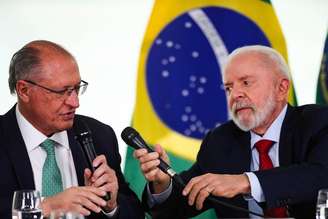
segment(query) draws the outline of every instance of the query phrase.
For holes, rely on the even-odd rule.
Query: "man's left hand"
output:
[[[106,192],[110,193],[110,199],[107,203],[107,206],[110,211],[116,208],[117,206],[118,183],[118,182],[115,171],[108,166],[106,158],[104,155],[100,155],[95,158],[95,160],[94,158],[93,165],[96,169],[92,175],[92,173],[90,169],[85,169],[84,176],[85,181],[85,185],[89,186],[93,186],[101,189]]]
[[[250,193],[250,184],[248,178],[245,174],[236,175],[216,174],[207,173],[207,174],[202,175],[191,179],[186,186],[183,191],[183,195],[188,197],[188,204],[192,205],[196,204],[196,208],[199,210],[203,208],[203,202],[210,194],[215,196],[222,197],[231,198],[239,194],[246,194]]]

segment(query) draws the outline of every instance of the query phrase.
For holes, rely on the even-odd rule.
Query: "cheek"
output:
[[[58,119],[58,118],[60,111],[62,107],[62,104],[57,101],[47,101],[43,106],[43,111],[47,118],[51,121],[59,120]]]
[[[228,96],[226,97],[227,99],[228,108],[231,110],[234,102],[233,99]]]

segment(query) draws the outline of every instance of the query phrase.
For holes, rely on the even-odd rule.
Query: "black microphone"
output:
[[[121,137],[124,141],[127,144],[135,149],[140,149],[142,148],[147,149],[148,152],[154,152],[147,144],[137,131],[131,127],[127,127],[121,132]],[[158,168],[167,174],[181,186],[184,187],[186,186],[181,177],[164,161],[160,158],[159,157],[160,163],[158,166]]]
[[[127,145],[131,146],[135,149],[147,149],[148,152],[154,152],[154,150],[150,148],[144,140],[140,135],[134,128],[130,127],[126,127],[121,133],[121,137]],[[164,161],[160,158],[159,157],[160,163],[158,166],[159,169],[170,176],[172,179],[174,181],[183,189],[186,185],[181,177]],[[218,199],[214,196],[210,194],[207,198],[207,200],[212,202],[213,203],[221,205],[236,210],[248,213],[248,214],[252,214],[257,216],[264,217],[264,215],[251,211],[248,210],[244,208],[227,203]]]
[[[93,160],[97,157],[96,150],[95,152],[92,136],[91,131],[85,122],[84,122],[80,120],[75,120],[74,122],[73,129],[75,133],[75,139],[77,140],[81,147],[86,159],[88,166],[88,167],[92,172],[92,174],[95,170],[95,168],[93,165]],[[108,201],[112,198],[111,197],[109,192],[108,191],[104,197],[103,196],[104,200]],[[110,209],[104,209],[106,212]]]

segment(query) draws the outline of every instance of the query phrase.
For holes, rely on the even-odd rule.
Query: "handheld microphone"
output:
[[[75,120],[74,122],[73,129],[75,133],[75,139],[77,140],[81,147],[86,159],[88,166],[88,167],[92,172],[92,174],[95,170],[95,167],[92,165],[93,161],[97,156],[94,146],[91,132],[89,128],[85,122],[79,120]],[[111,198],[110,193],[107,192],[105,196],[104,195],[104,200],[109,201]],[[107,212],[105,208],[104,210]]]
[[[144,140],[140,135],[134,128],[130,127],[126,127],[121,133],[121,137],[127,145],[131,146],[135,149],[147,149],[148,152],[154,152],[154,150],[150,148]],[[183,189],[186,185],[181,177],[164,161],[160,158],[159,157],[160,163],[158,166],[159,169],[170,176],[172,179],[174,181]],[[248,213],[249,214],[255,215],[257,216],[264,217],[264,215],[251,211],[248,210],[244,208],[227,203],[218,199],[214,196],[212,195],[207,196],[207,200],[213,203],[221,205],[236,210]]]
[[[148,152],[154,152],[147,144],[144,140],[136,130],[130,127],[127,127],[122,131],[121,136],[125,143],[129,145],[135,149],[140,149],[142,148],[147,149]],[[158,168],[175,180],[178,183],[185,188],[185,184],[179,175],[165,162],[160,158],[159,157],[160,163],[158,166]]]

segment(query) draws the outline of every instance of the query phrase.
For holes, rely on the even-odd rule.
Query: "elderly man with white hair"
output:
[[[308,105],[297,107],[293,107],[288,104],[288,91],[290,86],[289,71],[286,62],[278,52],[271,48],[257,45],[239,48],[232,52],[229,56],[223,72],[223,80],[226,92],[229,109],[232,120],[210,131],[203,140],[197,159],[193,166],[180,174],[188,185],[181,189],[157,168],[159,161],[159,157],[168,162],[167,153],[159,146],[155,146],[155,152],[149,153],[144,149],[135,150],[134,156],[140,161],[140,167],[148,183],[145,189],[143,200],[154,218],[183,218],[195,216],[210,208],[214,208],[218,218],[236,218],[257,217],[256,215],[204,201],[210,194],[215,197],[230,204],[248,209],[258,214],[278,218],[284,217],[305,218],[309,219],[315,217],[315,204],[318,190],[328,186],[328,108],[316,105]]]

